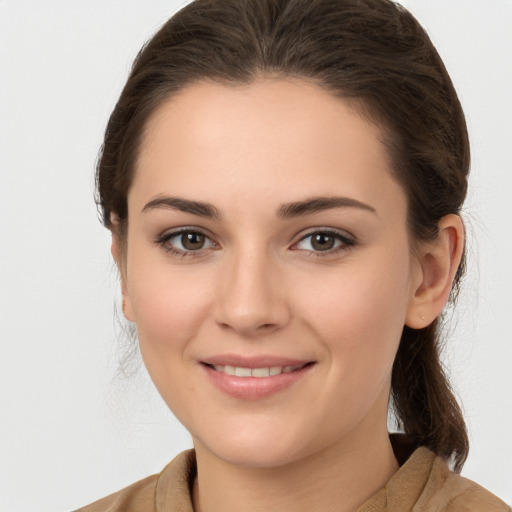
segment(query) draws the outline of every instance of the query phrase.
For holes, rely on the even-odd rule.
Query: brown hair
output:
[[[337,96],[354,102],[359,111],[383,128],[396,177],[403,187],[408,199],[408,218],[412,241],[436,237],[438,221],[446,214],[459,213],[466,194],[470,158],[468,138],[463,112],[448,73],[425,31],[407,10],[390,0],[195,0],[172,17],[138,54],[127,82],[108,123],[97,169],[97,199],[105,226],[114,230],[123,244],[128,219],[127,196],[133,176],[139,146],[147,119],[162,102],[187,85],[202,80],[213,80],[228,84],[249,83],[259,77],[269,75],[301,77],[313,81]],[[440,319],[421,331],[405,327],[392,373],[392,403],[399,427],[418,445],[424,445],[453,463],[456,470],[460,470],[467,456],[468,441],[464,420],[440,362]],[[457,272],[452,299],[457,290],[464,268],[463,263]]]

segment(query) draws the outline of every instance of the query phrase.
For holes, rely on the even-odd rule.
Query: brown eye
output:
[[[216,244],[206,235],[198,231],[188,230],[182,230],[175,232],[165,233],[156,239],[156,243],[163,247],[166,252],[181,256],[190,255],[194,253],[201,254],[207,250],[216,248]]]
[[[329,250],[333,248],[335,244],[335,237],[327,233],[315,233],[311,238],[311,245],[314,250],[320,251],[324,251]]]
[[[321,253],[333,254],[341,250],[349,249],[355,245],[355,241],[343,232],[333,231],[328,230],[324,231],[318,230],[310,233],[302,238],[298,243],[293,246],[293,250],[300,250],[318,254]]]
[[[181,234],[181,244],[184,249],[192,251],[201,249],[204,247],[206,238],[204,234],[193,232],[186,232]]]

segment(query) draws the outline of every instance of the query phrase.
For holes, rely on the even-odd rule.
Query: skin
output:
[[[143,360],[163,399],[192,435],[198,462],[198,477],[194,486],[194,500],[197,511],[234,510],[329,510],[352,511],[383,486],[398,467],[388,437],[386,423],[392,366],[404,324],[417,328],[426,326],[438,315],[446,301],[462,249],[462,227],[458,216],[443,217],[437,241],[412,246],[407,227],[407,203],[404,191],[393,177],[380,129],[363,119],[346,103],[307,81],[263,78],[249,85],[233,87],[212,83],[192,84],[161,106],[148,122],[128,199],[129,219],[126,250],[122,255],[115,237],[112,251],[121,268],[125,316],[136,324]],[[220,354],[283,356],[313,363],[301,379],[273,395],[252,401],[229,396],[212,384],[201,362]],[[319,197],[342,197],[361,202],[292,216],[279,215],[283,205]],[[164,204],[169,197],[212,204],[219,217],[209,217]],[[312,245],[311,232],[335,231],[350,241],[336,239],[333,248],[322,252]],[[207,236],[203,248],[186,251],[176,231],[184,227]]]

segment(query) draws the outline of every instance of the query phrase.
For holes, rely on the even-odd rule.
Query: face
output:
[[[386,419],[392,366],[404,324],[417,285],[406,225],[406,195],[393,178],[379,129],[362,119],[347,103],[302,80],[260,80],[250,85],[234,87],[210,83],[191,85],[158,109],[147,125],[128,200],[129,220],[126,252],[123,257],[123,288],[126,316],[136,323],[142,356],[154,382],[165,402],[190,432],[197,450],[232,463],[255,467],[284,465],[329,450],[342,449],[386,433]]]

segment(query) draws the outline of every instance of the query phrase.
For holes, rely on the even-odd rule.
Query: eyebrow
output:
[[[217,219],[219,220],[222,217],[219,211],[216,207],[209,203],[185,199],[177,197],[164,196],[156,198],[147,203],[142,210],[142,212],[154,209],[164,208],[177,210],[202,217]]]
[[[276,212],[277,218],[287,219],[316,213],[336,208],[356,208],[377,214],[376,210],[371,206],[358,200],[352,198],[337,196],[329,197],[316,197],[301,201],[286,203],[280,206]],[[202,217],[210,218],[220,220],[221,216],[220,211],[210,203],[169,196],[162,196],[154,199],[147,203],[142,210],[142,212],[155,209],[164,208],[177,210]]]
[[[337,196],[329,196],[327,197],[316,197],[302,201],[287,203],[282,205],[277,211],[277,216],[280,218],[291,218],[320,212],[336,208],[355,208],[367,211],[377,215],[377,211],[371,206],[358,200],[352,198]]]

